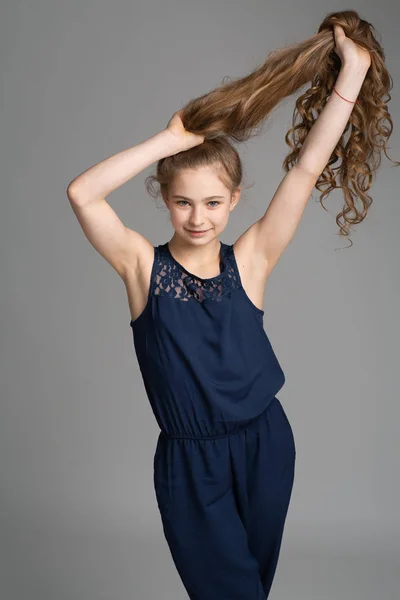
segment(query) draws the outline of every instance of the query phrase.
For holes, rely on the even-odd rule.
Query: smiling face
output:
[[[227,188],[218,175],[215,168],[209,166],[196,169],[186,169],[179,172],[174,178],[169,190],[168,197],[163,197],[165,203],[170,211],[170,219],[177,236],[187,243],[196,243],[196,240],[207,242],[217,237],[225,228],[228,221],[230,212],[235,208],[240,196],[240,188],[233,193]],[[191,230],[207,232],[200,235],[192,235]]]

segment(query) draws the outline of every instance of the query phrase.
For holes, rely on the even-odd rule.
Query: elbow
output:
[[[69,183],[66,189],[66,194],[70,202],[71,202],[76,200],[78,196],[78,192],[77,187],[74,182],[74,179],[73,181]]]
[[[88,195],[84,191],[82,187],[73,180],[67,187],[66,194],[71,204],[79,205],[83,205],[87,203],[93,199],[88,197]]]

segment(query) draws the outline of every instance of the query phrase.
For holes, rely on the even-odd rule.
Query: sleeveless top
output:
[[[220,274],[206,280],[189,272],[174,259],[167,242],[155,247],[147,304],[137,319],[131,321],[134,347],[145,388],[154,415],[161,430],[172,436],[192,436],[225,435],[239,422],[254,418],[264,410],[285,382],[285,377],[263,326],[264,311],[256,307],[247,295],[241,283],[233,246],[220,242]]]

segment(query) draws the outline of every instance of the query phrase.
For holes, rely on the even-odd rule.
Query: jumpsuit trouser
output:
[[[154,485],[164,533],[175,566],[191,600],[266,600],[269,595],[277,566],[288,508],[294,481],[296,450],[292,428],[281,404],[276,395],[262,413],[251,419],[232,424],[232,431],[225,435],[189,436],[172,436],[161,430],[158,440],[154,460]]]

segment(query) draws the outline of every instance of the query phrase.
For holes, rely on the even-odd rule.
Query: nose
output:
[[[190,226],[194,228],[199,228],[204,224],[204,220],[202,216],[201,215],[199,210],[194,209],[191,214],[189,221]]]

